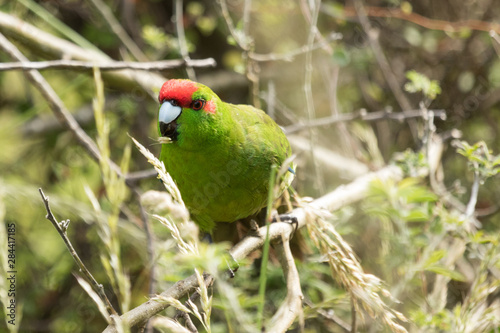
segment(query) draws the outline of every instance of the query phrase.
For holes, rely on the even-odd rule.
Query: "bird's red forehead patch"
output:
[[[194,82],[187,80],[183,80],[173,79],[164,83],[159,93],[159,101],[161,102],[165,100],[174,100],[178,102],[180,106],[185,107],[189,106],[192,101],[192,95],[198,88]]]

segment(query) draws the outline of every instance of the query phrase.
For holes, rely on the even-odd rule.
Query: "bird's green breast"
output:
[[[226,104],[231,117],[226,117],[224,125],[213,129],[217,140],[210,139],[205,146],[201,137],[191,137],[198,142],[197,150],[183,140],[189,140],[192,133],[183,137],[182,123],[179,128],[179,140],[168,144],[163,145],[160,158],[165,164],[167,170],[176,182],[184,200],[195,220],[203,230],[210,231],[215,226],[215,222],[232,222],[256,213],[265,206],[268,194],[268,186],[272,163],[280,165],[291,153],[288,141],[280,128],[263,112],[252,107]]]

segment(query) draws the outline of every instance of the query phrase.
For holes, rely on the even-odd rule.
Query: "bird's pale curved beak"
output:
[[[180,116],[182,112],[182,107],[173,105],[171,101],[166,101],[161,104],[159,112],[159,124],[160,134],[175,140],[177,135],[177,126],[176,119]]]

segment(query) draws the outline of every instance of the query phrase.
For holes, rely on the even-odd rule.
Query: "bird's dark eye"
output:
[[[201,110],[205,105],[205,100],[199,99],[194,101],[193,101],[191,106],[193,110]]]

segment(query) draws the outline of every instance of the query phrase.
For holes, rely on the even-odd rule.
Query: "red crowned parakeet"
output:
[[[223,102],[212,90],[205,85],[188,80],[173,79],[164,83],[159,94],[160,105],[158,123],[158,129],[161,136],[170,138],[170,142],[162,145],[160,158],[164,163],[167,170],[175,181],[194,220],[204,232],[212,232],[218,222],[232,222],[258,213],[267,203],[271,168],[274,163],[279,168],[292,153],[288,140],[280,127],[264,112],[249,105],[235,105]],[[281,193],[287,188],[293,179],[293,169],[289,170],[282,179]]]

